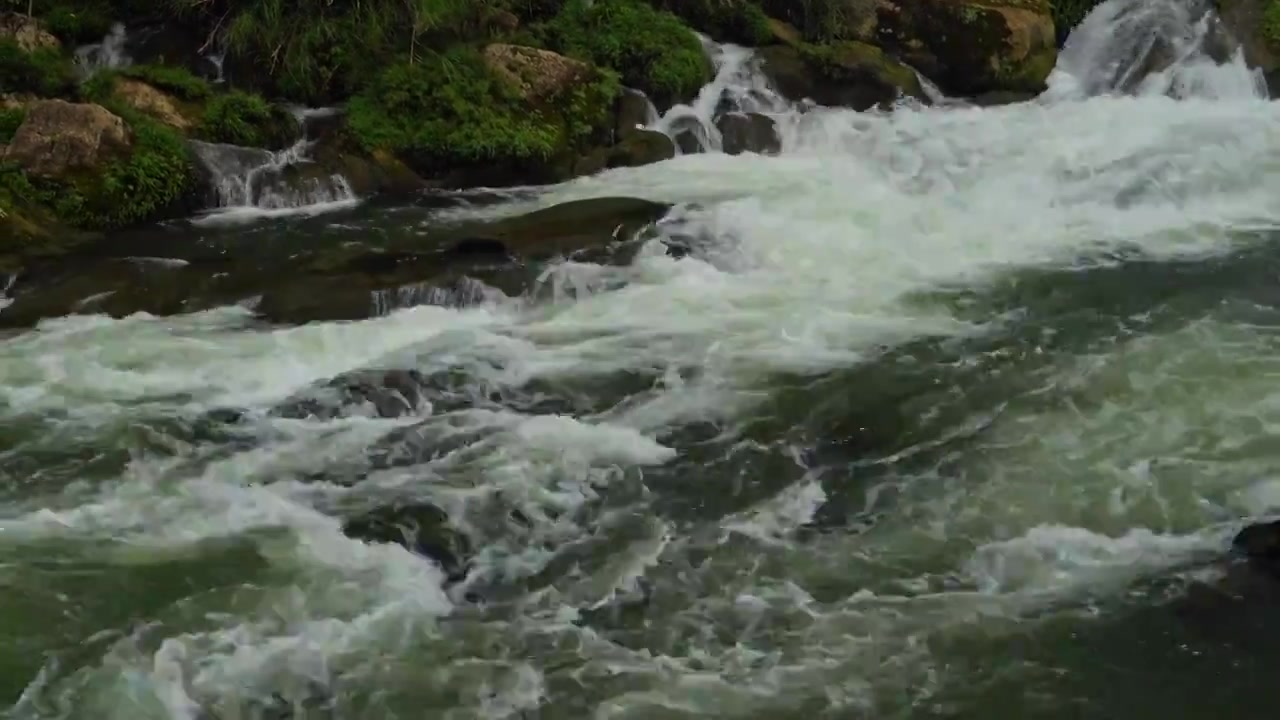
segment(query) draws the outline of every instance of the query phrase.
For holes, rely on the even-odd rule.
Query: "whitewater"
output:
[[[519,188],[499,203],[378,216],[387,225],[509,215],[589,197],[634,197],[674,204],[627,263],[548,262],[529,296],[488,295],[470,307],[417,306],[358,321],[266,326],[247,303],[170,317],[70,315],[0,337],[0,693],[12,719],[225,720],[255,718],[697,718],[1268,717],[1277,651],[1259,639],[1278,626],[1255,606],[1214,596],[1229,538],[1245,523],[1280,511],[1280,457],[1272,431],[1280,421],[1280,250],[1280,109],[1207,10],[1171,0],[1107,0],[1073,32],[1041,97],[1001,107],[910,100],[867,113],[790,103],[772,91],[750,50],[707,42],[718,76],[693,103],[650,117],[651,129],[693,133],[705,151],[542,188]],[[362,542],[343,534],[344,517],[395,504],[436,508],[467,545],[462,572],[392,544]],[[277,410],[334,377],[371,368],[416,371],[422,396],[398,417],[330,399],[334,413],[308,419]],[[727,107],[774,118],[783,142],[779,155],[722,154],[713,116]],[[319,201],[339,224],[348,199],[327,194]]]

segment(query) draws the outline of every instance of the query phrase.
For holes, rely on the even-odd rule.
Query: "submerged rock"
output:
[[[416,371],[411,370],[362,370],[343,374],[319,386],[307,390],[273,410],[271,415],[297,419],[330,419],[353,415],[366,415],[370,409],[374,417],[393,418],[413,414],[419,410],[426,400],[423,391],[427,379]]]
[[[128,151],[132,143],[130,131],[122,119],[99,105],[71,103],[61,100],[43,100],[28,105],[25,119],[4,152],[2,160],[15,163],[32,176],[63,180],[73,173],[94,170],[110,159]]]
[[[469,223],[448,233],[458,238],[449,245],[450,254],[473,254],[477,249],[486,248],[486,254],[498,251],[524,258],[547,258],[557,255],[572,255],[584,251],[596,250],[616,241],[628,239],[639,230],[661,218],[671,207],[666,204],[633,198],[607,197],[567,202],[518,216],[485,223]]]
[[[465,578],[470,561],[471,543],[466,536],[451,525],[447,514],[436,506],[422,502],[411,502],[378,508],[346,521],[342,531],[349,537],[372,543],[398,544],[412,552],[435,561],[441,568],[450,582],[457,582]]]
[[[735,155],[745,152],[768,154],[776,154],[781,151],[781,142],[775,122],[772,118],[756,113],[734,113],[723,114],[717,121],[717,127],[722,136],[723,150],[726,154]]]

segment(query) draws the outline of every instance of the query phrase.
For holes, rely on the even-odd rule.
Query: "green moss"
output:
[[[807,65],[823,77],[837,81],[855,81],[870,77],[887,86],[900,89],[909,95],[918,96],[922,94],[918,77],[911,69],[887,55],[879,47],[858,41],[847,41],[829,45],[804,44],[798,47],[800,54]]]
[[[26,113],[25,109],[20,107],[6,109],[0,108],[0,145],[6,144],[10,142],[25,119]]]
[[[1280,51],[1280,0],[1267,0],[1263,11],[1262,26],[1262,35],[1268,46],[1273,50]]]
[[[112,161],[100,172],[73,180],[56,189],[52,205],[55,215],[72,226],[94,230],[119,228],[155,220],[190,192],[194,184],[193,159],[184,138],[176,131],[139,113],[112,108],[127,119],[133,133],[134,145],[128,155]]]
[[[70,60],[54,49],[42,49],[31,52],[24,51],[11,39],[0,40],[0,87],[6,92],[32,93],[45,97],[69,97],[75,94],[77,85],[75,72]]]
[[[767,44],[772,40],[773,34],[769,26],[768,18],[756,0],[651,0],[654,5],[678,16],[693,28],[703,32],[717,40],[752,46]]]
[[[711,69],[698,39],[680,19],[668,12],[660,11],[634,0],[614,0],[589,4],[583,0],[569,0],[555,19],[542,29],[549,48],[617,71],[627,85],[643,90],[661,105],[692,98],[710,78]]]
[[[388,68],[363,92],[348,103],[349,128],[366,151],[391,151],[414,167],[438,172],[489,163],[507,166],[545,166],[560,155],[587,142],[609,125],[611,105],[619,90],[617,78],[607,73],[580,82],[558,97],[548,98],[540,107],[531,107],[516,91],[490,73],[478,51],[459,47],[446,54],[427,57],[415,64],[402,63]]]
[[[784,20],[799,29],[806,40],[814,42],[825,42],[850,39],[869,40],[867,33],[872,28],[877,9],[877,0],[760,0],[767,15]]]
[[[1057,62],[1057,53],[1055,48],[1049,48],[1011,66],[1007,64],[1001,64],[996,73],[996,79],[1000,81],[1002,89],[1012,91],[1039,92],[1044,89],[1046,80]]]
[[[196,76],[185,68],[159,65],[138,65],[121,69],[119,74],[145,82],[154,87],[184,100],[196,101],[208,98],[212,91],[211,85],[205,80]]]
[[[455,40],[485,36],[499,0],[163,0],[187,17],[194,18],[207,27],[222,27],[233,55],[247,68],[240,80],[255,88],[309,104],[323,104],[347,98],[390,63],[411,60],[430,47],[441,47]]]
[[[297,135],[297,123],[288,112],[268,102],[259,95],[238,91],[234,91],[211,98],[205,108],[197,133],[200,138],[212,142],[226,143],[243,146],[278,149],[288,146]]]
[[[0,163],[0,211],[14,216],[55,218],[65,225],[90,230],[114,229],[154,220],[189,194],[194,186],[194,167],[189,148],[180,134],[156,121],[123,108],[113,107],[112,111],[123,116],[129,122],[134,138],[133,149],[126,155],[112,160],[101,170],[59,181],[32,181],[17,165]]]

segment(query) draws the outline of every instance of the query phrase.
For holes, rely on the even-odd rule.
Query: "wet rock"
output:
[[[60,179],[76,172],[95,169],[109,159],[129,150],[132,142],[131,135],[123,120],[99,105],[70,103],[62,100],[44,100],[28,105],[26,117],[4,152],[3,159],[18,164],[32,176]]]
[[[927,100],[916,74],[908,67],[895,60],[873,45],[856,41],[849,41],[831,45],[773,46],[761,49],[762,69],[781,93],[792,100],[810,99],[822,105],[851,108],[860,111],[891,102],[901,95]]]
[[[270,288],[263,293],[256,307],[256,315],[269,322],[283,324],[301,324],[326,321],[359,320],[385,315],[397,310],[424,305],[460,308],[481,304],[502,292],[470,277],[443,277],[413,282],[398,282],[367,275],[353,275],[313,278],[302,278]],[[430,276],[439,274],[439,265],[422,269],[420,273]]]
[[[469,539],[451,525],[446,513],[433,505],[419,501],[381,507],[347,520],[342,529],[347,536],[370,543],[398,544],[412,552],[430,559],[438,563],[450,582],[458,582],[465,578],[472,550]]]
[[[1247,526],[1236,535],[1232,542],[1233,550],[1249,559],[1255,566],[1280,579],[1280,521],[1260,523]]]
[[[1243,48],[1245,60],[1249,65],[1262,70],[1271,97],[1280,97],[1280,43],[1268,39],[1267,24],[1263,18],[1270,4],[1265,0],[1217,0],[1219,15],[1223,27]]]
[[[114,317],[124,317],[141,312],[159,316],[210,308],[231,301],[235,296],[219,292],[226,279],[219,271],[221,267],[192,266],[164,259],[136,258],[104,258],[87,253],[83,256],[70,255],[63,258],[28,258],[30,267],[19,278],[13,290],[16,296],[13,304],[0,312],[0,327],[28,327],[43,319],[75,314],[104,314]]]
[[[197,122],[181,109],[180,103],[172,97],[147,83],[134,79],[121,77],[115,82],[115,93],[119,99],[135,109],[147,114],[174,128],[185,131],[191,130]]]
[[[652,110],[652,105],[643,92],[627,88],[617,100],[615,136],[620,138],[630,131],[644,127],[649,123]]]
[[[657,131],[641,129],[634,129],[623,134],[620,142],[608,152],[607,168],[626,167],[638,167],[668,160],[676,156],[676,147],[673,141],[665,134]]]
[[[723,150],[726,154],[735,155],[747,152],[766,154],[777,154],[781,149],[781,142],[777,132],[776,123],[772,118],[756,113],[735,113],[724,114],[717,121],[717,127],[722,136]]]
[[[361,370],[338,376],[320,386],[306,390],[271,411],[274,416],[296,419],[329,419],[357,415],[368,415],[370,409],[375,417],[394,418],[416,413],[427,402],[422,390],[427,380],[416,370]]]
[[[448,232],[455,238],[450,244],[450,253],[466,252],[479,247],[486,247],[495,251],[500,247],[509,255],[522,258],[546,258],[595,250],[619,240],[627,239],[639,230],[661,218],[671,207],[666,204],[631,198],[612,197],[572,201],[519,216],[485,223],[471,223]]]
[[[1041,92],[1056,61],[1055,29],[1049,3],[1043,0],[919,0],[911,3],[886,2],[878,4],[876,40],[880,46],[897,55],[935,82],[949,95],[968,96],[996,90]]]
[[[38,20],[27,15],[14,12],[0,13],[0,40],[13,40],[20,49],[29,52],[44,49],[59,49],[62,45],[58,38],[46,31]]]

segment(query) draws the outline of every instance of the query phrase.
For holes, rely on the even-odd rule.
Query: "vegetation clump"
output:
[[[199,101],[208,98],[212,93],[212,88],[209,82],[196,76],[186,68],[171,66],[145,64],[125,67],[119,71],[121,75],[144,82],[158,89],[171,94],[180,99],[190,101]]]
[[[74,95],[77,85],[77,79],[72,62],[57,49],[43,48],[30,52],[23,49],[12,38],[0,39],[0,88],[7,92],[31,93],[44,97],[60,97]]]
[[[653,0],[654,5],[679,17],[691,27],[707,34],[718,41],[735,43],[750,46],[768,44],[773,37],[767,16],[757,0]]]
[[[697,36],[674,14],[656,9],[637,0],[613,0],[609,2],[569,0],[559,14],[542,28],[546,43],[553,50],[617,71],[626,85],[642,90],[661,105],[691,99],[711,77],[712,70]]]
[[[252,147],[280,149],[292,143],[297,134],[297,122],[287,111],[271,104],[260,95],[239,91],[215,95],[206,105],[197,132],[198,136],[208,141]]]
[[[415,63],[403,62],[387,68],[362,92],[348,102],[348,122],[354,136],[367,151],[390,151],[416,169],[436,169],[474,166],[494,162],[532,169],[547,166],[558,154],[589,141],[598,128],[607,126],[612,103],[620,88],[614,75],[600,72],[529,108],[518,90],[492,73],[477,50],[461,46],[444,54],[426,56]]]

